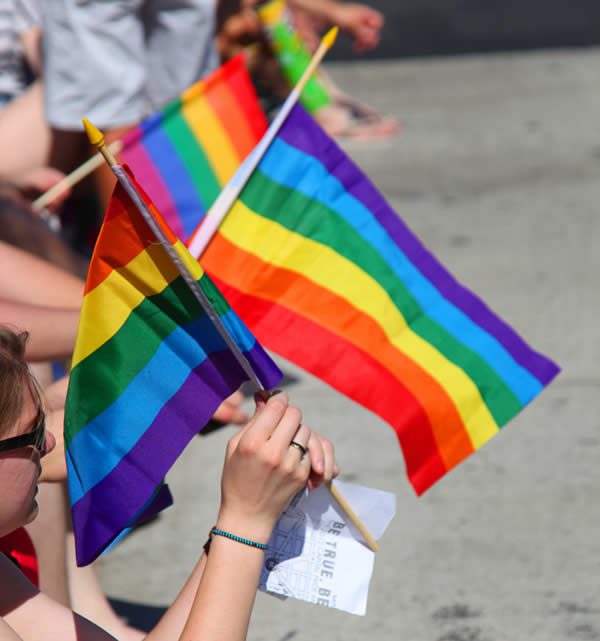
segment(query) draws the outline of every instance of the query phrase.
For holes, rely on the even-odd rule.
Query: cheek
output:
[[[27,460],[9,459],[0,461],[0,487],[2,487],[2,498],[0,502],[0,532],[5,534],[32,520],[37,510],[35,502],[35,496],[37,488],[37,467],[35,462]]]

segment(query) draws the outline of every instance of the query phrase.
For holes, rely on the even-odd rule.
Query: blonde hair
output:
[[[15,332],[6,326],[0,325],[0,438],[18,419],[22,410],[24,385],[28,386],[34,398],[39,397],[37,382],[33,378],[25,360],[25,347],[28,336],[27,332]]]

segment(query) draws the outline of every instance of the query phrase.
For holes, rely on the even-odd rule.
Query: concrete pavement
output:
[[[396,492],[399,513],[383,539],[371,587],[367,617],[360,618],[290,600],[285,603],[259,594],[249,637],[255,641],[364,641],[539,641],[600,639],[600,387],[599,360],[600,186],[600,50],[418,61],[329,65],[340,85],[403,121],[403,133],[391,141],[345,146],[409,225],[459,279],[474,290],[536,348],[554,358],[564,370],[548,390],[487,445],[418,500],[409,487],[394,433],[385,423],[287,363],[283,368],[298,379],[288,390],[309,422],[335,440],[345,479]],[[219,474],[228,428],[192,443],[168,478],[177,503],[155,523],[139,531],[101,562],[101,578],[109,594],[122,600],[159,606],[170,602],[197,557],[217,510]]]

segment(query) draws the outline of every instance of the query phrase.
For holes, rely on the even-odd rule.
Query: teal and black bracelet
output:
[[[248,546],[263,550],[268,550],[269,546],[266,544],[257,542],[247,539],[238,536],[220,529],[213,527],[209,533],[209,537],[204,547],[205,553],[208,554],[213,535],[222,536],[229,539]]]

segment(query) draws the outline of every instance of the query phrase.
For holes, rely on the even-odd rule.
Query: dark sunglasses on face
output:
[[[44,411],[40,409],[34,426],[32,431],[26,433],[18,436],[2,440],[0,440],[0,452],[5,452],[31,446],[35,448],[41,456],[44,452],[45,448],[45,442],[46,424]]]

